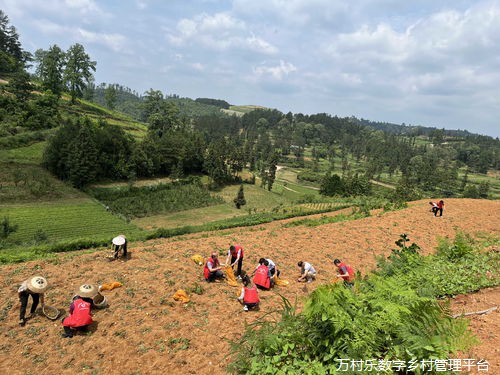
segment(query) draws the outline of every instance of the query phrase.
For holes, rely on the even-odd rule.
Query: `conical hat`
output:
[[[47,290],[48,286],[47,280],[44,277],[40,276],[35,276],[28,280],[27,287],[31,292],[36,293],[43,293]]]
[[[121,245],[125,244],[126,240],[126,239],[124,235],[120,235],[112,239],[112,243],[117,246],[121,246]]]
[[[94,285],[88,284],[84,284],[80,286],[76,294],[80,296],[81,297],[85,297],[92,298],[98,294],[98,289]]]

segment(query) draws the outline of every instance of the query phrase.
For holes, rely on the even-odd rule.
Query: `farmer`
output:
[[[243,284],[240,295],[237,299],[244,305],[243,308],[244,311],[248,311],[257,308],[260,301],[257,290],[256,286],[252,284],[248,275],[244,275],[242,279]]]
[[[126,259],[127,257],[127,240],[125,236],[126,235],[120,234],[122,235],[117,236],[112,239],[112,243],[114,248],[114,259],[118,259],[120,251],[122,251],[122,257]]]
[[[206,260],[204,268],[204,277],[207,282],[212,282],[216,280],[216,279],[220,279],[224,278],[224,275],[222,271],[222,266],[221,268],[220,264],[217,253],[211,253],[211,257]]]
[[[225,263],[230,265],[234,270],[234,265],[237,264],[237,269],[236,274],[237,278],[241,280],[242,266],[243,259],[244,255],[243,248],[238,244],[234,244],[236,245],[231,245],[228,252],[226,261]],[[228,262],[231,261],[230,263]]]
[[[438,210],[440,214],[438,215],[441,217],[443,213],[444,206],[444,202],[445,201],[441,200],[437,203],[437,209],[434,213],[434,216],[438,216],[437,215]]]
[[[93,321],[91,315],[91,309],[93,306],[93,299],[98,293],[98,289],[92,285],[85,284],[80,287],[71,304],[69,310],[70,315],[62,320],[62,323],[64,327],[64,332],[61,337],[68,338],[73,337],[73,330],[76,330],[86,332],[89,326]]]
[[[260,289],[268,290],[271,286],[270,272],[268,267],[269,263],[267,259],[262,258],[259,260],[259,264],[256,268],[254,272],[253,283]]]
[[[301,275],[298,279],[297,281],[300,282],[304,281],[311,282],[316,278],[316,271],[313,266],[309,263],[307,262],[299,261],[297,264],[300,269]]]
[[[44,304],[44,294],[48,287],[47,281],[44,277],[40,276],[35,276],[26,280],[22,283],[18,289],[18,293],[21,306],[20,307],[20,316],[19,325],[23,327],[26,323],[27,319],[34,317],[37,307],[40,301],[43,308]],[[33,297],[32,298],[32,303],[30,311],[28,318],[25,317],[29,296]]]
[[[428,203],[431,205],[431,212],[433,212],[435,216],[438,210],[438,203],[436,202],[432,202],[432,201]]]
[[[335,258],[334,263],[338,270],[339,274],[337,274],[337,277],[342,278],[344,282],[344,285],[351,287],[354,285],[355,274],[353,269],[349,265],[342,263],[340,259],[336,259]]]
[[[280,271],[272,260],[268,258],[266,258],[266,259],[268,263],[269,272],[271,280],[271,287],[273,287],[275,282],[276,278],[280,276]]]

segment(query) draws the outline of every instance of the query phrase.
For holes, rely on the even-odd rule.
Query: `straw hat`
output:
[[[80,296],[81,297],[92,298],[98,294],[98,290],[94,285],[88,284],[84,284],[80,286],[76,294]]]
[[[35,276],[30,279],[29,279],[27,283],[27,287],[31,292],[36,293],[43,293],[47,290],[48,286],[47,280],[44,277],[40,276]]]
[[[124,235],[120,235],[112,239],[112,243],[117,246],[125,245],[126,239]]]
[[[103,308],[107,306],[107,300],[105,296],[99,293],[93,298],[94,307],[99,308]]]

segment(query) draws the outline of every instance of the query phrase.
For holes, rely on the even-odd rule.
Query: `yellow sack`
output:
[[[289,285],[289,281],[285,280],[283,280],[279,278],[276,275],[275,281],[275,285],[280,286],[287,286]]]
[[[101,291],[112,290],[115,288],[120,287],[124,284],[121,283],[116,281],[114,282],[106,283],[100,286],[99,290]]]
[[[199,265],[203,265],[204,258],[201,255],[197,254],[191,257],[192,260]]]
[[[231,266],[227,266],[225,269],[227,279],[227,283],[231,286],[238,286],[238,284],[232,268]]]
[[[182,301],[180,302],[186,303],[190,301],[190,300],[187,294],[184,290],[180,289],[176,291],[177,292],[173,295],[173,299],[177,301]]]

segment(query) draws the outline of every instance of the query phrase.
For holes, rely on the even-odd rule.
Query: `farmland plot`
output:
[[[111,237],[119,233],[124,233],[130,236],[138,235],[141,230],[108,212],[103,206],[89,199],[75,199],[53,202],[41,203],[11,204],[0,206],[0,218],[8,217],[11,224],[19,228],[7,238],[7,244],[11,245],[32,243],[41,238],[50,243],[85,238],[100,238]]]

